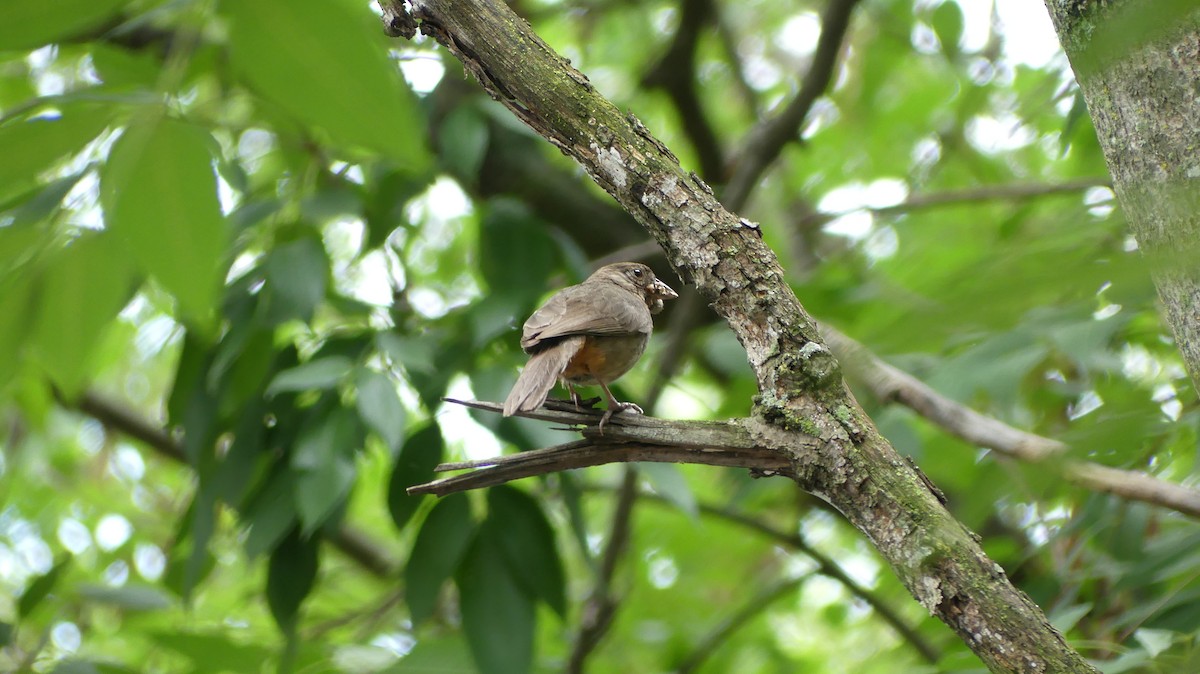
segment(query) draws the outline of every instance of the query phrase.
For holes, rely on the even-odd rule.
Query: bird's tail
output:
[[[555,345],[533,355],[521,373],[505,401],[503,415],[507,417],[518,411],[532,411],[542,405],[559,377],[576,354],[583,345],[584,337],[577,336],[567,338]]]

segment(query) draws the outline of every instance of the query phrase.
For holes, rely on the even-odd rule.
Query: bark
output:
[[[1095,672],[1065,643],[1039,610],[981,550],[974,536],[948,513],[924,481],[880,435],[845,386],[837,364],[789,286],[772,251],[763,243],[758,226],[725,210],[702,181],[682,169],[674,156],[632,115],[626,116],[593,89],[586,78],[545,44],[525,22],[496,0],[411,0],[412,14],[423,32],[442,43],[490,93],[529,126],[573,159],[653,236],[684,281],[693,284],[732,327],[746,351],[759,385],[752,418],[744,424],[757,446],[772,448],[788,460],[799,486],[828,500],[873,542],[915,598],[958,633],[990,669],[997,672]],[[403,6],[389,2],[384,15],[404,12]]]
[[[1114,189],[1140,247],[1151,263],[1153,276],[1166,318],[1194,385],[1200,390],[1200,267],[1197,256],[1200,239],[1200,21],[1200,7],[1192,0],[1169,0],[1153,3],[1127,1],[1106,3],[1071,0],[1046,0],[1054,25],[1077,77],[1113,180]]]

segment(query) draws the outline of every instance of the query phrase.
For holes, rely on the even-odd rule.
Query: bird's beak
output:
[[[647,294],[655,298],[662,299],[673,299],[678,298],[678,294],[671,288],[661,280],[657,279],[650,285],[646,289]]]

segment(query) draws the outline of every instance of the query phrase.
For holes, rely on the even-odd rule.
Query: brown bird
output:
[[[614,413],[626,410],[643,411],[636,404],[618,402],[607,386],[632,368],[644,352],[652,331],[652,315],[663,311],[663,300],[678,297],[677,293],[661,280],[645,264],[625,262],[603,266],[580,284],[567,287],[555,294],[524,323],[521,346],[531,357],[505,401],[503,413],[507,417],[519,411],[532,411],[543,404],[557,380],[562,380],[577,406],[579,401],[574,385],[599,385],[607,396],[608,408],[599,425],[601,430]]]

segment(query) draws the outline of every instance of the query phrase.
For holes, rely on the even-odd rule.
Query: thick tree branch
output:
[[[177,462],[187,464],[187,459],[182,446],[160,427],[146,420],[127,408],[92,392],[86,392],[72,404],[81,412],[95,419],[106,427],[133,438],[162,455]],[[349,558],[377,577],[382,578],[393,578],[397,571],[397,565],[380,546],[364,533],[346,524],[342,524],[327,540]]]
[[[744,426],[757,446],[770,448],[790,464],[797,485],[828,500],[873,542],[914,597],[958,633],[961,639],[994,671],[1095,672],[1048,623],[1039,609],[1007,580],[1002,569],[985,555],[971,534],[948,513],[928,487],[879,434],[843,383],[836,363],[792,291],[773,253],[762,242],[760,230],[723,208],[706,185],[680,168],[675,157],[636,120],[621,113],[502,3],[495,0],[412,0],[413,15],[423,32],[444,45],[489,92],[529,126],[575,160],[664,246],[668,260],[684,280],[693,284],[731,326],[745,349],[759,387],[754,416]]]
[[[822,334],[849,372],[880,400],[897,402],[913,410],[948,432],[976,446],[987,448],[1005,456],[1027,462],[1038,462],[1057,467],[1068,480],[1079,486],[1174,510],[1200,519],[1200,492],[1136,471],[1113,468],[1064,456],[1068,448],[1064,443],[1020,430],[943,396],[916,378],[884,362],[859,343],[826,324],[821,324]]]

